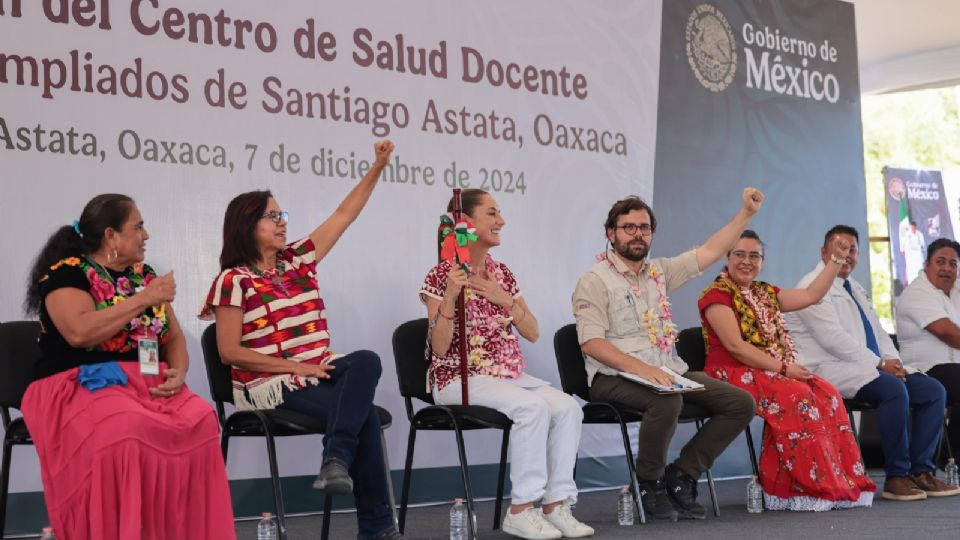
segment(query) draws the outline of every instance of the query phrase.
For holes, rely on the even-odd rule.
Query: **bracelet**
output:
[[[439,305],[437,313],[445,319],[452,321],[455,319],[455,316],[448,316],[442,313],[442,309]]]
[[[513,325],[516,326],[525,319],[525,318],[527,314],[527,310],[523,310],[523,313],[519,320],[516,320],[516,318],[513,322]]]
[[[848,260],[845,258],[841,258],[835,255],[836,254],[831,254],[830,256],[830,260],[835,263],[842,266],[843,265],[847,264]]]
[[[788,366],[788,365],[785,361],[781,361],[781,368],[779,372],[780,374],[781,375],[786,377]]]

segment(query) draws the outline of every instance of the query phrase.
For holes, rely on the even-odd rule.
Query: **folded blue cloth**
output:
[[[78,379],[80,384],[91,392],[107,387],[117,385],[126,386],[128,380],[125,373],[116,361],[110,361],[101,363],[85,365],[81,365],[79,369]]]

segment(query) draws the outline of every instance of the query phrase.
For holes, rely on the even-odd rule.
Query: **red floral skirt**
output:
[[[137,362],[119,362],[128,377],[127,386],[113,386],[90,392],[77,382],[77,367],[36,381],[28,387],[22,403],[23,414],[39,455],[46,506],[56,536],[62,540],[89,539],[236,539],[231,500],[224,464],[219,447],[218,422],[210,405],[185,387],[171,398],[154,398],[147,390],[163,382],[160,376],[141,376]]]
[[[827,381],[816,376],[807,381],[794,380],[773,372],[738,366],[706,369],[708,375],[748,391],[757,402],[757,414],[765,420],[762,449],[759,466],[761,481],[767,507],[773,510],[795,510],[822,511],[838,508],[871,505],[876,486],[866,474],[841,396]]]

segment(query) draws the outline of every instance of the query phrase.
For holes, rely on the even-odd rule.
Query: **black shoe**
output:
[[[375,540],[405,540],[405,538],[402,534],[395,530],[392,530],[381,534],[375,537]]]
[[[676,522],[678,518],[678,514],[667,494],[662,480],[653,481],[637,480],[638,488],[640,492],[641,503],[646,514],[647,515],[657,519],[665,519]]]
[[[705,519],[708,511],[697,502],[697,481],[685,473],[673,463],[666,467],[664,478],[664,482],[666,486],[666,492],[681,518],[688,519]]]
[[[350,495],[353,491],[353,482],[346,467],[345,463],[338,459],[331,459],[322,466],[321,470],[313,484],[313,489],[324,491],[328,494],[333,495]]]

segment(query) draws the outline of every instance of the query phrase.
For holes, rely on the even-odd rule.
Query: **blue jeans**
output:
[[[885,372],[881,372],[879,377],[860,389],[853,399],[867,402],[875,407],[885,462],[884,468],[887,478],[935,471],[934,459],[943,423],[946,395],[943,387],[936,379],[920,373],[907,375],[905,383]],[[912,429],[908,426],[912,407]]]
[[[358,539],[368,539],[394,529],[388,495],[381,441],[380,417],[372,403],[381,372],[380,358],[372,351],[357,351],[333,361],[334,369],[328,372],[332,378],[296,391],[284,390],[283,402],[278,408],[326,419],[326,432],[323,438],[323,464],[335,458],[345,463],[353,480],[358,518]]]

